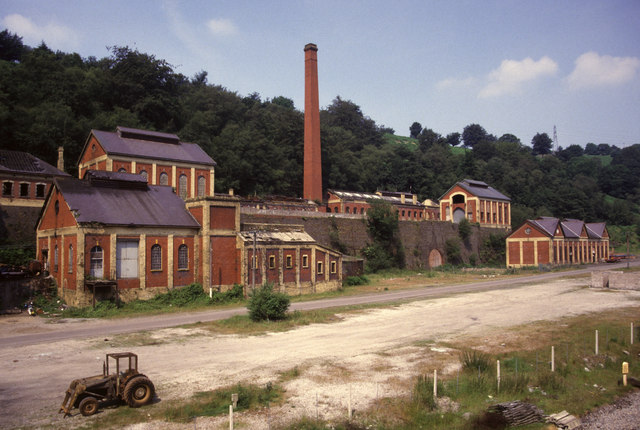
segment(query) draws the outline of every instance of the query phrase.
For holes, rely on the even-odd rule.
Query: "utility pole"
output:
[[[627,269],[629,269],[630,251],[630,233],[628,232],[626,233],[627,245],[627,251],[626,255],[627,265]]]

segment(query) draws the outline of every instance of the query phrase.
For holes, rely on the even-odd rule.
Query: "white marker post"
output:
[[[631,337],[630,340],[630,344],[633,345],[634,341],[634,324],[632,321],[630,324],[630,333]]]
[[[438,370],[434,369],[434,383],[433,390],[434,398],[437,398],[437,371]]]
[[[500,391],[501,375],[501,373],[500,360],[497,360],[497,388],[498,392]]]
[[[628,362],[623,362],[622,365],[623,382],[623,386],[627,386],[627,375],[629,371],[628,368]]]
[[[595,355],[598,355],[599,349],[598,334],[599,336],[598,330],[595,330]]]
[[[555,372],[555,349],[553,345],[551,348],[551,372]]]
[[[229,429],[232,430],[234,429],[233,418],[233,405],[229,405]]]

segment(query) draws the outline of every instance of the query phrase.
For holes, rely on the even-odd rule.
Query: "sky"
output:
[[[317,44],[320,106],[327,107],[337,96],[360,105],[362,112],[380,125],[393,128],[398,135],[408,135],[411,124],[416,122],[443,135],[463,131],[465,126],[476,122],[498,137],[509,132],[528,145],[536,133],[547,133],[552,139],[555,126],[559,146],[607,143],[623,147],[640,142],[640,0],[566,0],[562,1],[452,0],[393,1],[327,0],[273,1],[211,0],[92,0],[0,0],[0,26],[22,37],[25,44],[37,47],[43,40],[50,49],[100,58],[111,55],[107,47],[126,46],[167,61],[175,71],[189,77],[206,70],[209,84],[220,85],[243,96],[257,92],[263,100],[283,96],[293,100],[297,109],[304,110],[304,45]]]

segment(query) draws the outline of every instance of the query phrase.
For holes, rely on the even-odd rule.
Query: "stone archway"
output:
[[[429,254],[429,268],[432,269],[438,267],[442,265],[442,256],[440,252],[436,249],[433,249]]]

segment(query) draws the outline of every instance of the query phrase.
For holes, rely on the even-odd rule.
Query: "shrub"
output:
[[[419,375],[414,386],[413,395],[413,402],[417,405],[425,408],[431,411],[436,408],[436,402],[433,393],[433,379],[426,375]]]
[[[255,322],[266,320],[280,320],[285,318],[290,304],[290,299],[286,294],[274,292],[272,284],[266,284],[251,293],[247,306],[250,319]]]
[[[344,286],[348,286],[366,285],[369,283],[369,279],[365,276],[363,275],[359,275],[361,276],[351,276],[346,278],[343,282]]]
[[[464,241],[465,241],[470,237],[471,233],[471,225],[468,220],[465,218],[459,222],[458,227],[458,234],[460,238]]]
[[[460,264],[462,261],[462,257],[460,244],[460,240],[454,237],[446,240],[445,245],[445,251],[447,258],[447,262],[451,264]]]
[[[488,371],[491,368],[490,359],[488,355],[478,351],[474,350],[466,350],[461,353],[460,360],[462,364],[463,369],[468,370],[484,372]]]

